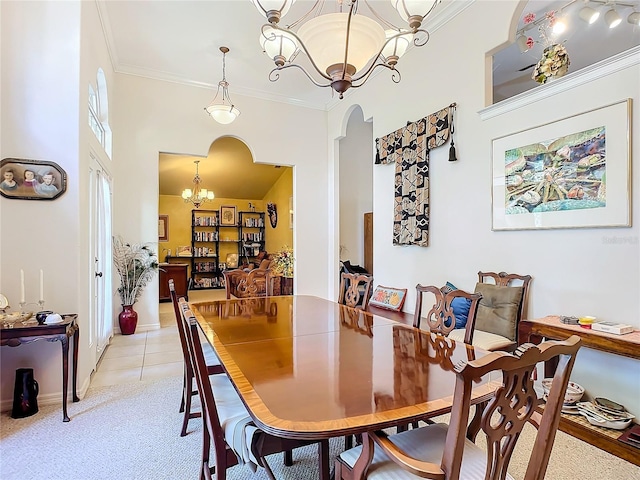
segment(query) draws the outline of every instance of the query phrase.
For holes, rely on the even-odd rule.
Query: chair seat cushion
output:
[[[419,460],[430,462],[440,466],[444,449],[447,430],[447,424],[434,424],[389,436],[389,440],[409,455]],[[402,480],[409,480],[419,478],[400,467],[391,460],[387,456],[380,448],[376,447],[373,460],[367,475],[367,479]],[[483,480],[485,476],[487,453],[481,449],[469,440],[465,440],[465,447],[460,476],[460,480]],[[362,447],[358,446],[340,454],[341,459],[352,468],[361,453]],[[513,480],[513,477],[507,474],[506,479]]]
[[[487,351],[495,351],[511,345],[515,342],[505,337],[488,332],[478,330],[474,330],[472,345]],[[463,342],[466,331],[465,329],[455,329],[449,333],[448,338],[458,342]]]
[[[253,424],[252,420],[229,378],[225,375],[213,375],[209,377],[215,399],[220,424],[224,432],[225,439],[238,458],[239,464],[245,464],[255,472],[259,463],[252,451],[252,444],[262,432]]]

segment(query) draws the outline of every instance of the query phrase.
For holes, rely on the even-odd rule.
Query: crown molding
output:
[[[479,111],[480,118],[484,121],[515,110],[549,97],[569,90],[576,87],[607,76],[635,65],[640,64],[640,45],[557,79],[551,83],[543,84],[487,107]]]

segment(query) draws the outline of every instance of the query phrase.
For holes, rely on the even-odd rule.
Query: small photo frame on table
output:
[[[10,158],[6,158],[0,161],[0,194],[5,197],[11,199],[34,200],[54,200],[65,193],[67,186],[67,174],[56,162]]]
[[[158,237],[160,242],[164,242],[168,241],[168,215],[159,215],[158,228]]]
[[[236,226],[236,206],[220,206],[220,225],[225,226]]]
[[[556,229],[561,228],[625,227],[631,226],[630,190],[631,149],[631,98],[586,112],[498,138],[493,140],[492,166],[492,230]]]

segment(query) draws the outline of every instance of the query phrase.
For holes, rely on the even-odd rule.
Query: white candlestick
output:
[[[25,295],[24,276],[24,272],[21,268],[20,273],[20,280],[21,294],[20,301],[21,303],[25,303]]]
[[[39,299],[41,303],[42,302],[44,301],[44,288],[43,275],[43,271],[44,270],[40,269],[40,295]]]

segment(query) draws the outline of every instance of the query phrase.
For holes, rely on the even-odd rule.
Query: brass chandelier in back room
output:
[[[264,51],[274,62],[276,66],[269,74],[270,81],[276,81],[283,70],[294,67],[300,69],[317,87],[331,87],[342,98],[345,91],[362,86],[377,68],[386,68],[392,72],[391,79],[398,84],[401,75],[395,66],[412,42],[416,46],[423,46],[429,41],[429,34],[422,26],[426,17],[433,12],[440,0],[390,0],[393,6],[406,23],[403,27],[398,27],[378,14],[367,0],[346,0],[328,1],[318,0],[308,12],[286,27],[280,25],[281,20],[287,13],[296,0],[251,0],[268,22],[261,29],[260,42]],[[312,69],[310,74],[302,65],[294,62],[299,54],[306,56]],[[328,13],[323,11],[326,3],[337,5],[337,13]],[[364,5],[372,16],[367,16],[357,10]]]
[[[205,189],[200,186],[202,180],[199,175],[198,168],[199,160],[195,160],[196,168],[196,173],[193,181],[194,185],[193,190],[189,188],[184,189],[181,195],[185,202],[186,203],[190,202],[194,205],[196,209],[200,207],[201,204],[212,201],[215,196],[213,191]]]

